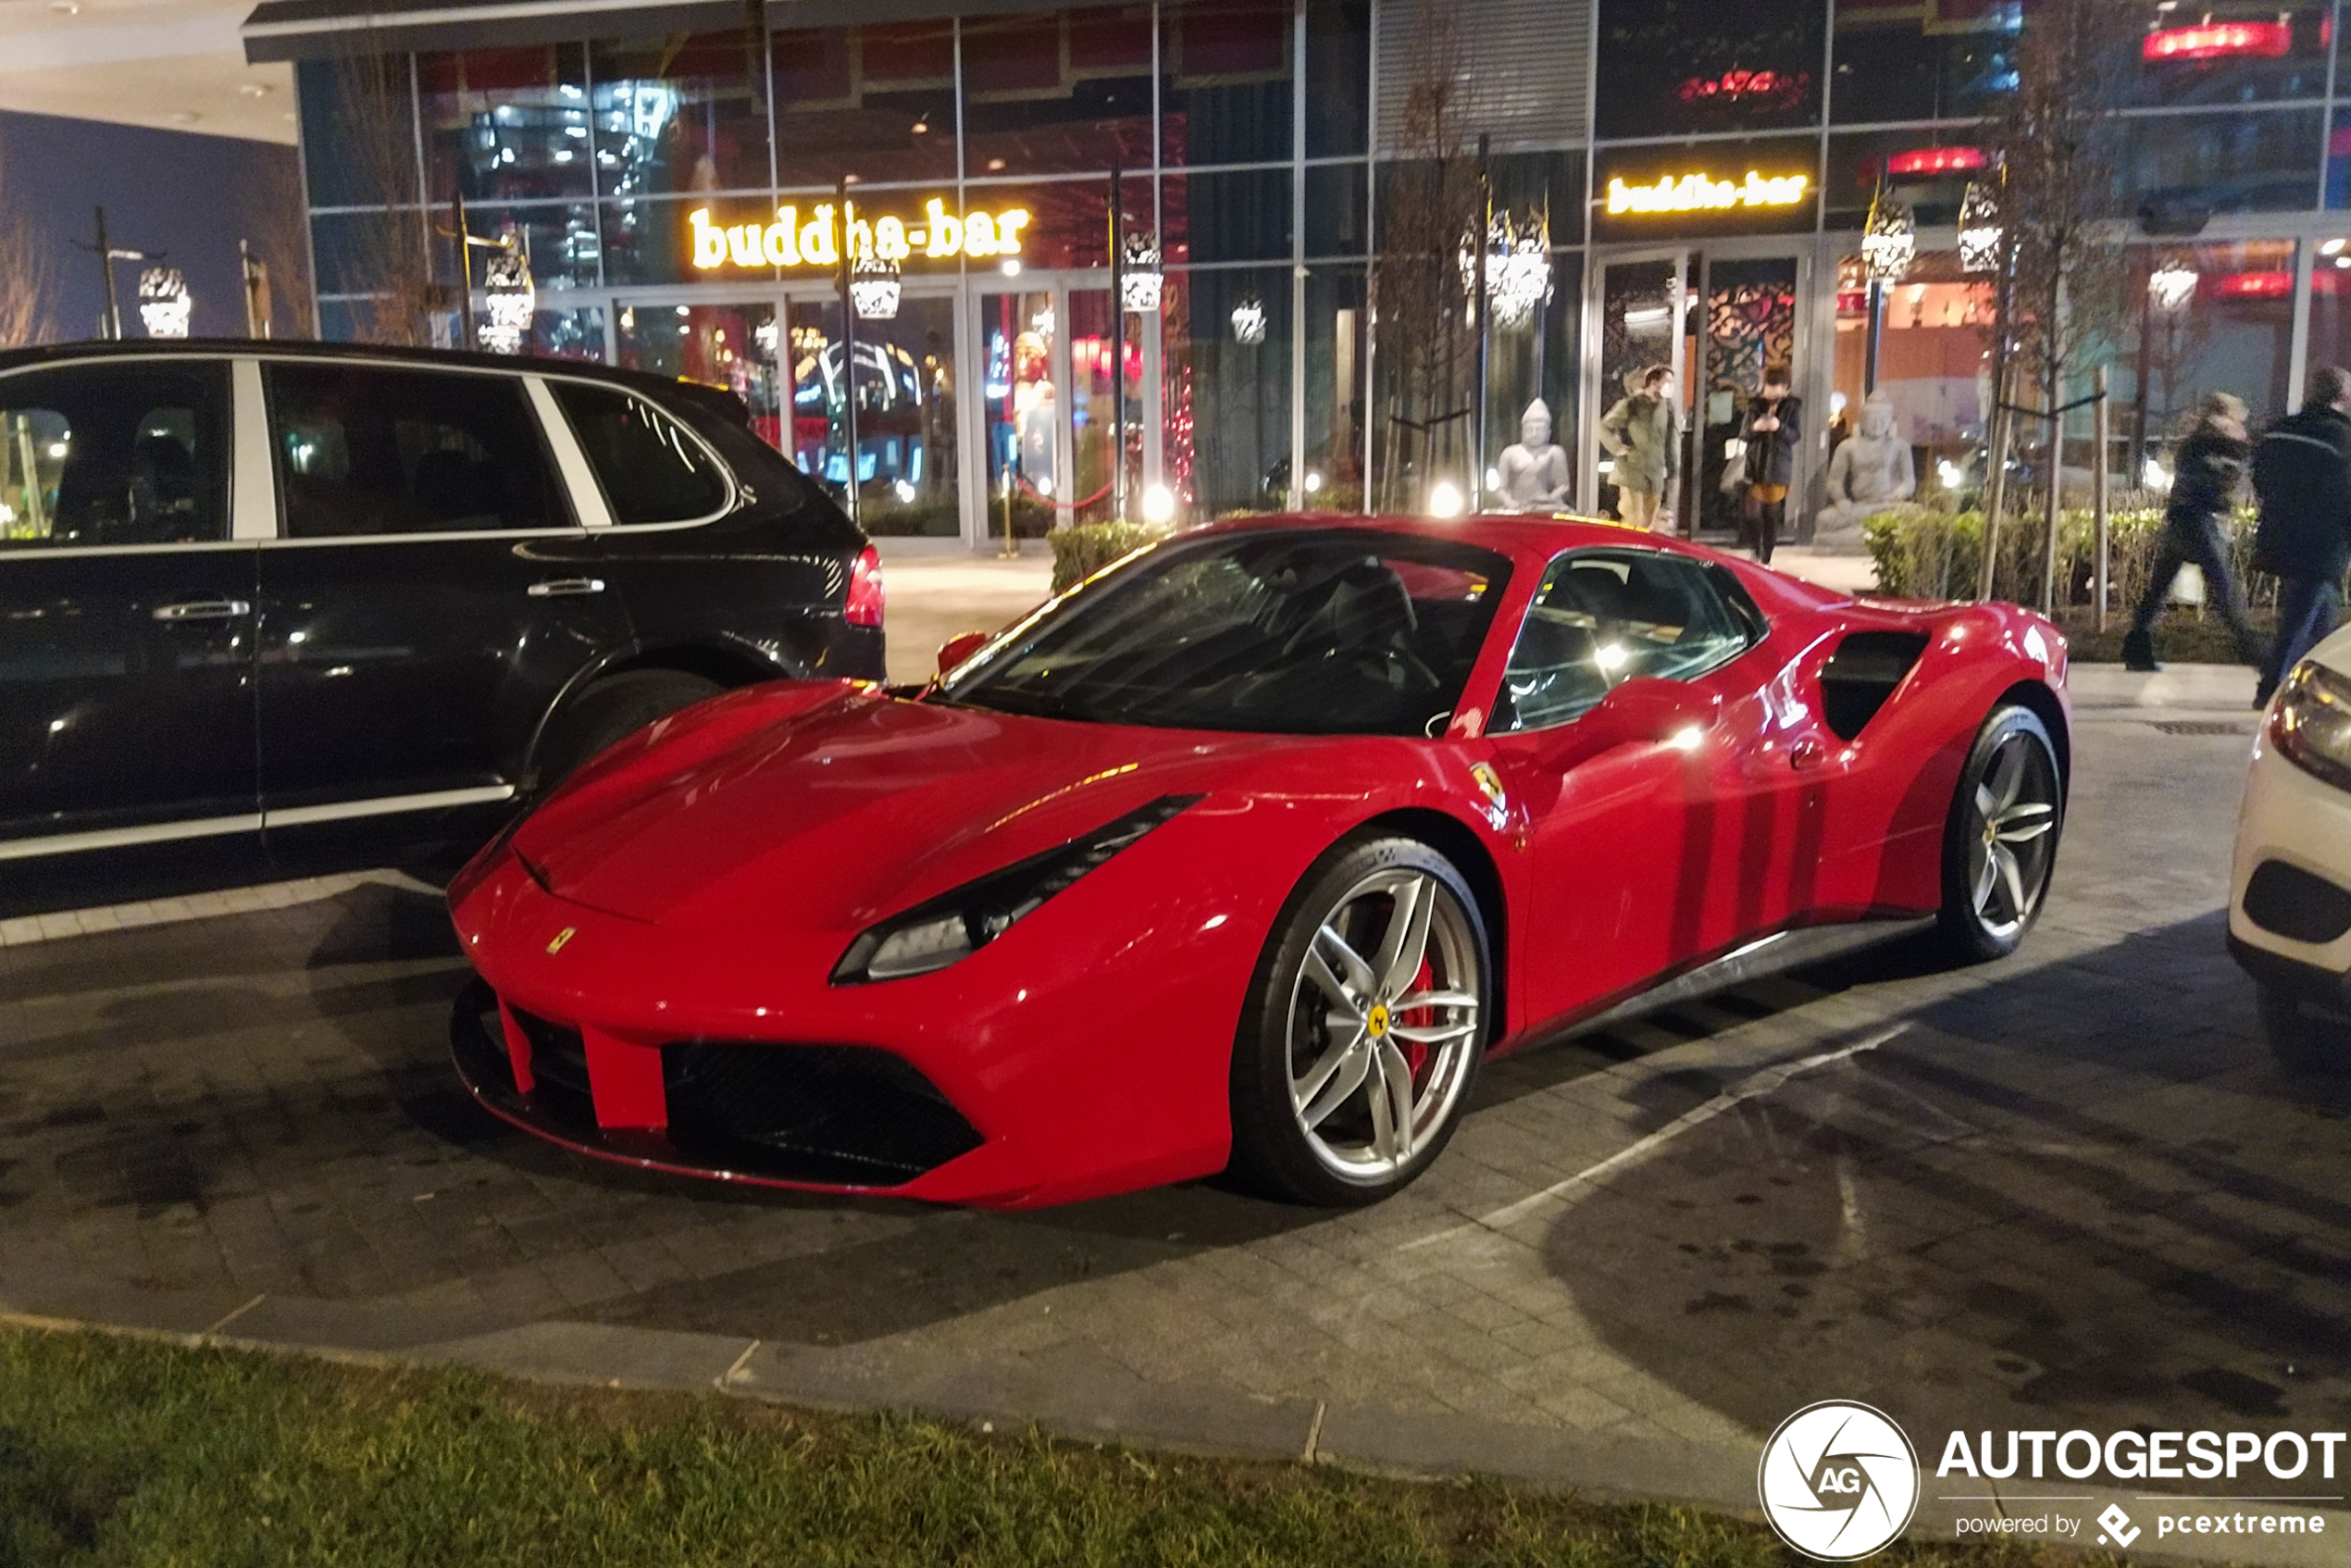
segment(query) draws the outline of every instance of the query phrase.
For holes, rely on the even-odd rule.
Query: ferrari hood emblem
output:
[[[545,949],[546,954],[553,955],[559,953],[562,950],[576,934],[576,927],[566,926],[555,935],[547,944]]]

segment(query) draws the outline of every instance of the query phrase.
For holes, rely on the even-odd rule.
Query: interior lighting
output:
[[[1429,499],[1430,516],[1440,518],[1452,518],[1461,516],[1466,507],[1462,491],[1450,481],[1441,479],[1431,490]]]
[[[1172,521],[1176,511],[1176,499],[1171,490],[1163,483],[1154,483],[1147,488],[1141,501],[1141,510],[1145,521],[1155,526],[1163,526]]]
[[[2174,254],[2164,257],[2149,276],[2147,285],[2150,303],[2158,308],[2169,312],[2181,310],[2195,297],[2200,276],[2185,257]]]

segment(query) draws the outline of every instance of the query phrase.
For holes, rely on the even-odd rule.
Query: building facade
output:
[[[1035,10],[998,3],[639,0],[554,14],[530,4],[384,9],[395,0],[267,0],[244,28],[249,54],[294,61],[322,331],[331,338],[381,334],[390,317],[456,342],[457,229],[529,255],[531,352],[590,356],[732,385],[772,441],[855,500],[873,530],[983,538],[1172,500],[1182,516],[1278,506],[1422,506],[1440,483],[1475,497],[1538,396],[1571,457],[1576,505],[1614,502],[1598,428],[1631,372],[1673,367],[1686,426],[1676,504],[1685,528],[1729,525],[1722,478],[1743,393],[1767,361],[1788,361],[1810,415],[1801,482],[1816,504],[1829,444],[1872,386],[1891,400],[1927,490],[1959,482],[1983,433],[1986,291],[1958,266],[1956,220],[1985,111],[2010,85],[2030,6],[2001,0],[1189,0]],[[2130,63],[2117,166],[2140,272],[2166,276],[2115,329],[2116,427],[2134,463],[2207,389],[2236,391],[2261,415],[2284,412],[2308,365],[2351,358],[2351,110],[2336,0],[2182,10],[2152,0]],[[1858,267],[1859,232],[1879,192],[1917,214],[1919,258],[1872,321]],[[1430,231],[1431,216],[1491,205],[1490,311],[1467,312],[1475,247]],[[1117,311],[1113,292],[1157,251],[1156,309]],[[871,320],[846,307],[852,283],[895,284],[895,314]],[[843,250],[892,263],[851,280]]]

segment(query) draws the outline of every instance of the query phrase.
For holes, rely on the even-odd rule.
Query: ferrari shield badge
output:
[[[1499,776],[1490,764],[1480,762],[1473,765],[1471,771],[1473,778],[1491,805],[1499,811],[1505,807],[1505,792]]]
[[[558,954],[576,934],[576,927],[566,926],[547,943],[545,951],[548,955]]]

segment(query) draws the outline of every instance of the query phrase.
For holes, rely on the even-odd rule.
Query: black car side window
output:
[[[287,537],[312,539],[462,531],[556,529],[572,526],[570,516],[552,479],[538,426],[520,380],[511,376],[417,370],[396,367],[282,363],[266,366],[270,415]]]
[[[226,364],[117,362],[35,369],[0,379],[0,553],[37,548],[209,542],[230,538],[226,440],[229,380]]]
[[[1731,579],[1727,584],[1708,563],[1661,551],[1601,549],[1567,553],[1552,562],[1529,610],[1504,675],[1495,730],[1544,728],[1571,722],[1597,704],[1613,686],[1638,677],[1693,679],[1735,658],[1759,640],[1760,620]]]
[[[707,451],[670,418],[625,391],[572,380],[552,380],[547,383],[569,419],[603,491],[615,523],[626,526],[690,521],[711,516],[725,507],[728,493],[726,477]]]

